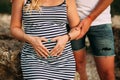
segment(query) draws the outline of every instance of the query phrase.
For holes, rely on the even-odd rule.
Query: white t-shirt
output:
[[[91,13],[91,12],[95,7],[99,1],[100,0],[76,0],[78,13],[79,13],[80,18],[83,19],[88,15]],[[110,10],[110,6],[108,6],[97,18],[93,21],[92,26],[97,25],[104,24],[111,23],[111,17]]]

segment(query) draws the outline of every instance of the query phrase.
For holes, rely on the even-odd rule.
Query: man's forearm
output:
[[[99,0],[98,4],[96,6],[93,10],[88,16],[89,16],[89,19],[90,17],[92,21],[96,19],[96,17],[106,9],[113,1],[114,0]]]

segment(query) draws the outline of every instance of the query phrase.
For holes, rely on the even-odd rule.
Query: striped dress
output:
[[[70,42],[67,42],[66,46],[60,57],[50,57],[46,59],[41,57],[38,57],[35,52],[33,48],[29,43],[25,43],[22,49],[21,54],[21,66],[23,74],[23,76],[24,80],[72,80],[74,79],[75,69],[75,62]],[[40,12],[35,10],[32,10],[31,12],[23,10],[22,18],[23,20],[24,29],[25,33],[30,35],[33,36],[44,37],[48,39],[55,38],[53,37],[60,36],[66,34],[67,34],[66,24],[67,22],[66,9],[66,5],[65,1],[59,5],[55,6],[41,6],[41,10],[42,9]],[[42,42],[49,51],[54,48],[54,47],[56,44],[56,42]],[[23,6],[29,5],[30,1],[27,1],[25,5]]]

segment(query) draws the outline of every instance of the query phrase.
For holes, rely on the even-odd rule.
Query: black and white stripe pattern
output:
[[[74,57],[72,51],[70,42],[68,42],[61,56],[59,57],[51,57],[47,59],[41,58],[37,56],[34,50],[30,44],[26,43],[25,43],[21,52],[21,65],[24,79],[27,80],[73,80],[75,72],[75,64]],[[33,10],[31,12],[27,12],[23,10],[23,21],[25,33],[34,36],[45,37],[48,39],[50,39],[57,36],[63,35],[67,33],[66,25],[67,21],[66,12],[66,4],[64,1],[62,4],[55,6],[47,7],[43,6],[41,7],[42,9],[40,12]],[[53,49],[56,44],[56,42],[45,42],[43,43],[48,49],[49,50]]]

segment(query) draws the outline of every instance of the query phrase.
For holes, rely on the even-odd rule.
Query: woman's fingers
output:
[[[49,40],[44,37],[40,37],[41,41],[47,42]]]
[[[59,50],[59,45],[56,45],[50,52],[50,56],[57,56],[57,53],[56,55],[58,48]],[[58,40],[58,37],[54,37],[56,38],[52,38],[51,41],[54,42]]]
[[[63,39],[65,38],[66,40],[65,36],[58,36],[60,37],[56,37],[51,39],[50,40],[43,37],[41,37],[37,40],[39,44],[37,45],[36,43],[35,49],[36,47],[37,54],[45,58],[48,58],[50,56],[60,56],[62,52],[64,49],[66,42],[67,41]],[[47,42],[52,41],[53,42],[57,42],[56,46],[49,52],[47,48],[42,44],[42,41]]]
[[[50,40],[53,41],[57,41],[57,43],[55,47],[51,50],[50,55],[53,56],[60,56],[62,54],[62,50],[63,51],[68,40],[65,39],[69,38],[65,36],[67,35],[62,35],[64,36],[59,36],[52,39]]]
[[[42,41],[47,42],[48,40],[44,37],[33,37],[34,40],[32,41],[34,41],[32,45],[33,45],[34,48],[37,53],[37,55],[41,56],[45,58],[49,57],[49,53],[48,55],[49,52],[47,48],[42,44]]]
[[[46,58],[49,56],[48,53],[47,49],[43,48],[45,47],[40,47],[40,46],[36,48],[37,53],[38,55],[43,57]]]
[[[57,44],[51,51],[50,54],[50,56],[57,56],[57,52],[59,48]]]
[[[49,53],[48,55],[49,52],[47,48],[43,46],[42,46],[40,50],[41,50],[41,53],[42,51],[44,55],[48,57],[49,57]]]
[[[61,54],[64,49],[65,48],[59,45],[57,45],[51,50],[50,55],[51,56],[59,56]]]
[[[63,47],[62,47],[58,49],[56,53],[56,57],[57,55],[59,57],[62,53],[64,49]]]
[[[51,39],[52,42],[56,42],[57,41],[59,37],[56,37]]]

